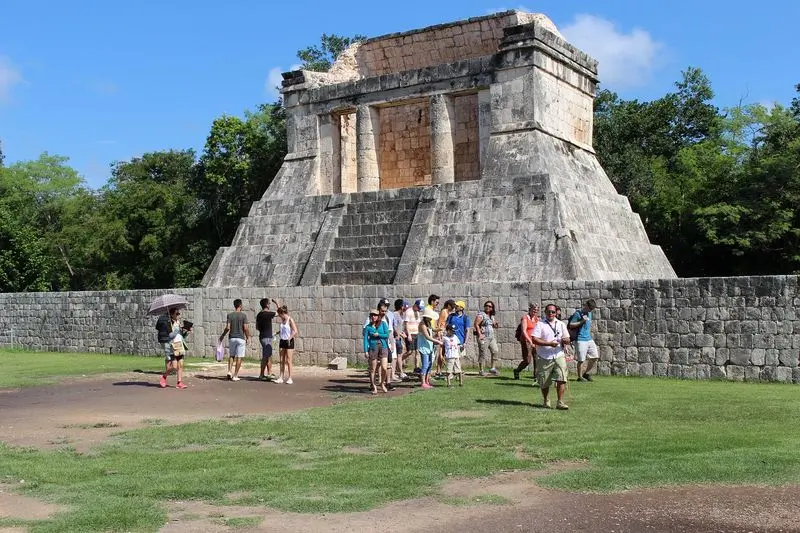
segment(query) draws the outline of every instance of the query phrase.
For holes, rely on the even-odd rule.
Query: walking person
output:
[[[371,394],[377,394],[377,383],[379,382],[383,392],[388,392],[387,388],[382,380],[382,376],[386,373],[388,363],[389,341],[389,330],[385,321],[381,319],[381,315],[378,309],[369,311],[369,322],[363,329],[363,337],[364,351],[368,354],[369,370],[369,378]],[[377,375],[380,367],[381,375]]]
[[[295,346],[295,339],[299,333],[295,322],[289,314],[287,305],[281,305],[278,309],[277,314],[280,319],[279,334],[279,346],[280,376],[274,382],[279,384],[283,383],[288,384],[293,384],[292,375],[292,359]]]
[[[272,362],[273,348],[272,344],[274,335],[272,321],[276,317],[276,313],[270,310],[270,300],[264,298],[260,300],[261,310],[256,317],[256,328],[259,332],[259,339],[262,351],[261,356],[261,362],[259,379],[263,381],[274,380],[275,376],[272,373]],[[278,307],[279,303],[272,298],[272,302]]]
[[[417,337],[417,348],[419,352],[421,360],[421,369],[420,374],[421,388],[426,389],[432,388],[430,381],[430,375],[432,363],[432,359],[435,355],[435,345],[442,346],[442,341],[436,338],[433,328],[433,322],[438,319],[438,314],[432,309],[426,308],[422,315],[422,321],[419,325],[419,331]]]
[[[483,310],[476,315],[474,326],[474,331],[477,338],[478,350],[478,359],[479,375],[484,377],[485,373],[484,369],[487,356],[489,356],[491,368],[490,372],[494,374],[498,373],[495,367],[495,359],[499,354],[499,347],[495,335],[495,330],[500,327],[498,322],[495,317],[496,309],[494,302],[488,299],[484,304]]]
[[[229,335],[229,356],[227,376],[228,380],[239,381],[239,373],[246,350],[246,345],[250,337],[247,315],[242,310],[242,300],[237,298],[234,302],[234,311],[228,314],[225,328],[219,338],[219,342],[222,343],[226,335]]]
[[[518,380],[522,371],[526,369],[529,365],[533,365],[532,371],[535,379],[536,375],[535,363],[536,349],[532,339],[533,332],[536,325],[539,321],[539,305],[532,303],[529,306],[528,313],[522,316],[520,322],[520,336],[518,339],[520,344],[522,360],[514,371],[514,379]]]
[[[552,407],[548,398],[551,383],[556,382],[557,401],[556,408],[560,410],[567,410],[568,406],[564,402],[564,396],[568,373],[564,348],[570,346],[570,339],[565,323],[556,318],[558,308],[553,304],[548,304],[545,308],[545,318],[536,324],[532,338],[537,347],[537,361],[536,365],[540,387],[543,398],[543,407],[548,408]]]
[[[180,311],[176,308],[169,309],[168,314],[161,315],[157,321],[156,326],[158,333],[158,340],[164,349],[165,359],[165,372],[160,376],[159,384],[161,388],[167,388],[167,379],[172,370],[175,370],[177,374],[177,381],[176,388],[181,389],[187,388],[183,381],[183,361],[186,351],[185,338],[192,329],[190,323],[188,328],[182,327],[180,320]]]
[[[578,381],[593,381],[592,377],[589,373],[595,365],[599,357],[598,349],[596,344],[591,335],[591,328],[593,316],[593,312],[596,308],[596,303],[594,299],[588,299],[580,310],[576,310],[569,320],[570,337],[576,341],[577,347],[576,353]],[[586,366],[583,368],[584,361]]]

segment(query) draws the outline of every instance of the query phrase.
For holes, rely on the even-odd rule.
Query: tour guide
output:
[[[556,408],[567,411],[568,407],[563,400],[568,373],[564,351],[564,346],[570,344],[570,339],[566,326],[562,321],[557,319],[557,307],[553,304],[548,304],[545,309],[545,319],[538,322],[533,331],[532,340],[538,347],[536,351],[537,359],[538,378],[543,398],[543,405],[546,409],[551,407],[548,397],[549,389],[552,381],[556,381],[557,403]]]

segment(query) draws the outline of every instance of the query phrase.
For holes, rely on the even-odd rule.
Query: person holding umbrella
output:
[[[181,295],[168,294],[157,297],[151,304],[148,313],[154,315],[159,314],[155,327],[157,331],[157,340],[164,350],[165,360],[165,371],[160,378],[160,388],[167,388],[167,377],[173,369],[177,372],[178,382],[176,387],[180,389],[187,388],[183,381],[182,371],[183,367],[183,360],[186,350],[184,339],[192,329],[191,323],[187,321],[181,327],[180,318],[180,309],[186,307],[187,302]]]

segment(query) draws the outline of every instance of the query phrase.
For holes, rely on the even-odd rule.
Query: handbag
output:
[[[224,353],[225,351],[224,346],[221,342],[217,344],[215,355],[217,361],[223,361],[224,357]]]

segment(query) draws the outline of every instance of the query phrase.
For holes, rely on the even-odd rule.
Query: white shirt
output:
[[[551,342],[556,341],[559,343],[557,347],[537,345],[536,350],[537,356],[544,359],[553,359],[560,355],[563,355],[562,339],[569,339],[567,328],[562,321],[553,318],[552,324],[545,319],[540,320],[535,327],[533,332],[533,336],[538,338],[545,342]]]
[[[460,344],[459,339],[454,335],[452,336],[446,336],[442,339],[444,344],[445,352],[445,359],[460,359],[460,352],[459,348]]]

